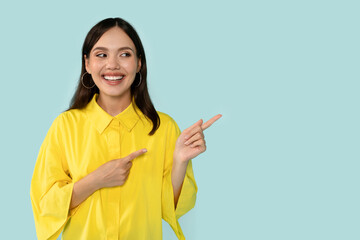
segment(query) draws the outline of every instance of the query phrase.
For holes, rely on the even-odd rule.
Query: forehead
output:
[[[129,47],[135,50],[135,47],[133,42],[130,38],[121,28],[117,27],[113,27],[104,33],[97,42],[94,46],[93,49],[97,47],[101,47],[109,49],[109,50],[122,48],[125,47]]]

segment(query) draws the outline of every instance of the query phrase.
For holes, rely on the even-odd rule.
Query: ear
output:
[[[85,67],[86,71],[90,74],[91,74],[91,71],[89,67],[89,61],[86,55],[84,55]]]
[[[138,58],[138,63],[137,72],[139,72],[141,68],[141,58],[142,57]]]

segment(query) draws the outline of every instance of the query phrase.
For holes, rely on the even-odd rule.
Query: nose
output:
[[[111,70],[118,69],[120,69],[120,63],[119,59],[115,56],[109,56],[107,60],[107,68]]]

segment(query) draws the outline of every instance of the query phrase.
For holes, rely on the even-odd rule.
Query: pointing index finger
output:
[[[213,117],[209,120],[206,122],[201,126],[203,130],[207,129],[209,127],[216,121],[222,117],[222,116],[223,115],[219,114]]]
[[[143,148],[145,149],[136,150],[138,151],[133,152],[126,157],[127,160],[130,161],[131,161],[137,157],[147,152],[147,149]]]

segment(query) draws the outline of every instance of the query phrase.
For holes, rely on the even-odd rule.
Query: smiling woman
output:
[[[134,43],[122,29],[117,27],[113,27],[102,35],[98,42],[96,43],[88,56],[84,56],[87,73],[91,74],[93,80],[101,93],[98,100],[98,104],[107,112],[114,116],[121,112],[130,104],[131,98],[131,94],[130,89],[137,73],[141,68],[141,56],[138,58],[135,51]],[[106,103],[115,103],[116,107],[110,106],[106,106]]]
[[[82,56],[82,68],[79,83],[69,109],[58,116],[53,123],[41,147],[35,167],[31,184],[31,198],[38,239],[56,239],[62,231],[62,239],[162,239],[162,218],[168,222],[179,239],[185,239],[177,219],[193,207],[195,203],[197,188],[194,178],[191,160],[206,150],[203,131],[222,116],[218,115],[205,123],[200,120],[181,133],[176,123],[170,116],[155,110],[147,90],[147,73],[145,53],[139,37],[131,25],[120,18],[110,18],[100,22],[91,29],[84,42]]]
[[[85,39],[82,50],[82,63],[81,76],[77,90],[72,100],[70,109],[77,109],[84,108],[96,93],[102,98],[100,92],[100,87],[109,85],[110,81],[106,81],[109,84],[95,85],[94,82],[100,79],[105,79],[104,77],[95,72],[93,76],[86,71],[92,71],[92,64],[95,70],[102,66],[102,71],[106,71],[108,77],[112,74],[117,74],[130,69],[127,65],[131,62],[137,64],[136,75],[129,72],[127,76],[127,83],[132,82],[133,84],[122,87],[123,91],[127,90],[127,94],[131,93],[131,98],[140,109],[151,121],[153,126],[150,134],[154,134],[160,123],[160,119],[153,105],[148,92],[147,85],[147,68],[145,52],[139,36],[133,27],[123,19],[117,18],[115,19],[106,19],[98,23],[90,30]],[[128,61],[122,60],[130,54],[132,58]],[[119,104],[119,98],[111,98],[114,100]],[[115,64],[117,69],[113,69],[112,64]],[[126,103],[130,103],[129,95]],[[97,61],[100,57],[104,61]],[[113,91],[108,86],[108,90]],[[120,103],[123,107],[124,104]]]

